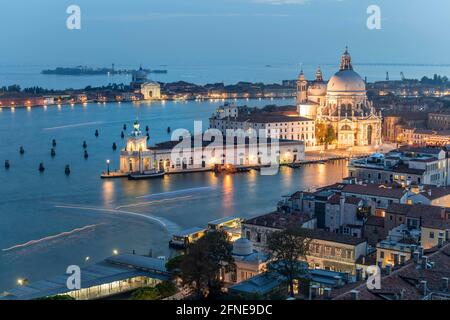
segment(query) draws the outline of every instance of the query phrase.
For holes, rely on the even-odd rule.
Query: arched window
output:
[[[343,125],[341,128],[342,131],[351,131],[352,130],[350,126],[348,125]]]

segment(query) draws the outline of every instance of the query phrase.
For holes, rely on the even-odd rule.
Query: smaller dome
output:
[[[245,238],[241,238],[237,240],[236,240],[233,245],[233,253],[234,255],[245,256],[249,255],[253,253],[253,246],[250,240],[249,240]]]
[[[145,80],[147,79],[147,75],[146,71],[143,70],[142,66],[140,66],[139,70],[136,71],[134,75],[136,80]]]

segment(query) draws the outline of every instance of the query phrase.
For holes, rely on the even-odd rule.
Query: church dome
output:
[[[347,47],[344,53],[341,58],[340,69],[335,75],[331,77],[328,83],[327,88],[327,92],[335,92],[339,93],[344,92],[348,92],[365,93],[366,88],[365,83],[362,79],[359,74],[354,71],[351,61],[351,57],[348,51]]]
[[[236,240],[233,245],[233,253],[234,255],[245,256],[249,255],[253,253],[253,246],[250,240],[249,240],[245,238],[241,238],[237,240]]]
[[[359,75],[359,74],[352,70],[341,70],[329,79],[327,87],[327,92],[365,92],[366,88],[365,83]]]

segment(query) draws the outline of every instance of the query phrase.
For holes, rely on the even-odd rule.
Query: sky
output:
[[[450,63],[450,0],[444,0],[126,0],[38,0],[0,0],[0,35],[2,42],[0,49],[0,65],[86,65],[109,66],[113,61],[117,65],[155,64],[216,65],[295,63],[335,63],[347,44],[360,63]],[[74,4],[81,8],[81,30],[70,30],[66,28],[67,7]],[[367,28],[367,7],[373,4],[378,5],[381,11],[381,30],[371,30]]]

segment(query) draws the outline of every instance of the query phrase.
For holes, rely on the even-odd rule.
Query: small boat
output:
[[[39,165],[38,171],[39,170],[40,172],[44,172],[45,170],[44,164],[41,162]]]
[[[117,149],[117,146],[115,142],[114,142],[112,146],[112,149],[115,150]]]
[[[65,167],[65,173],[66,175],[70,175],[70,174],[71,170],[70,172],[70,167],[71,166],[67,165]]]
[[[141,173],[132,173],[128,175],[128,179],[131,180],[140,180],[149,179],[160,178],[164,177],[165,173],[165,171],[161,170],[163,171],[145,171]]]
[[[10,168],[10,164],[9,160],[5,160],[5,168],[8,169]]]
[[[198,227],[194,227],[178,232],[172,236],[172,238],[169,242],[169,246],[170,248],[179,249],[179,250],[188,248],[190,245],[194,243],[205,235],[207,231],[207,229]]]
[[[55,147],[56,147],[56,141],[54,138],[52,141],[52,146]]]
[[[84,157],[86,160],[89,156],[87,150],[85,150],[84,153]]]
[[[87,144],[86,141],[83,141],[83,145],[82,145],[85,150],[87,148]]]
[[[95,132],[95,136],[98,137],[99,136],[99,132],[97,129]]]
[[[55,157],[56,153],[54,148],[52,148],[51,151],[51,157]]]
[[[19,152],[20,154],[24,154],[25,152],[23,146],[21,146]]]

